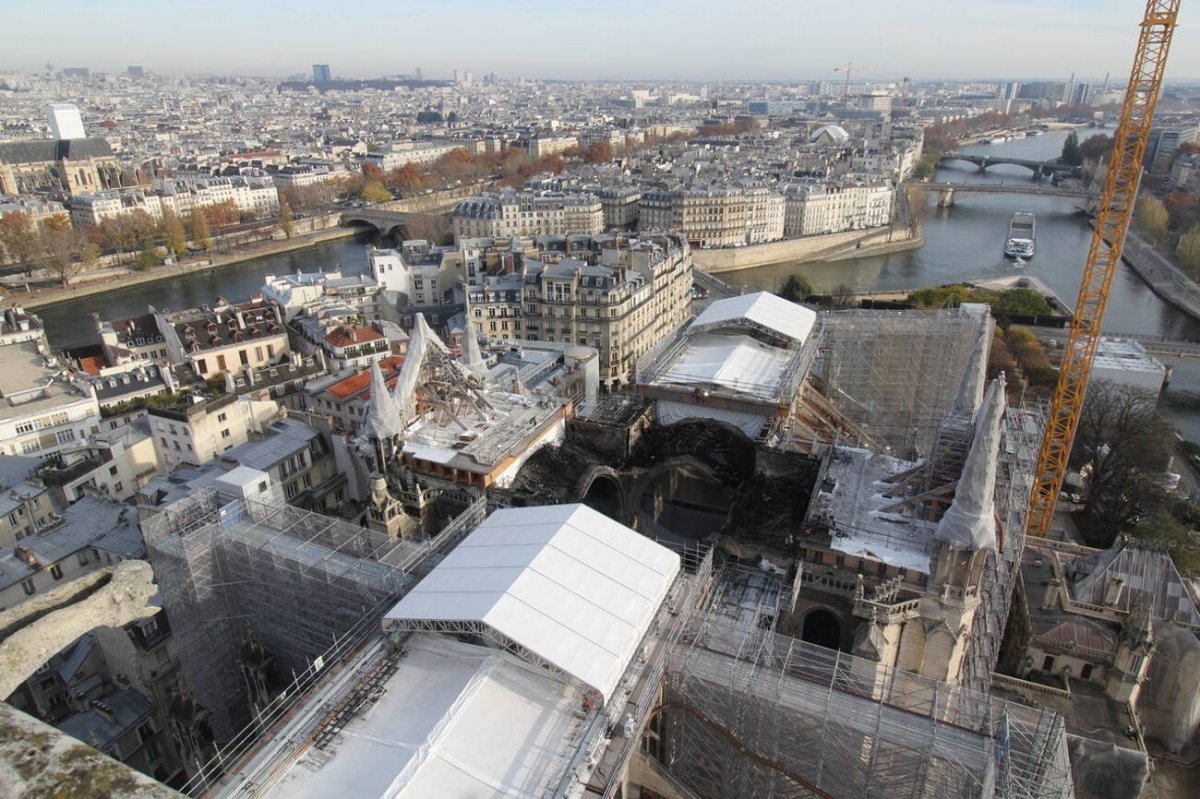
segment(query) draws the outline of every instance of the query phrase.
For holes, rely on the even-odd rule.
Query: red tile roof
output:
[[[363,369],[357,373],[329,386],[324,390],[337,400],[343,401],[361,394],[364,400],[370,397],[366,390],[370,383],[370,369]],[[398,371],[405,359],[400,356],[390,356],[380,361],[380,367],[390,388],[394,384]]]
[[[87,373],[96,376],[100,375],[102,367],[108,366],[104,356],[87,356],[79,359],[80,367]]]
[[[369,326],[343,327],[339,326],[326,335],[326,340],[331,346],[342,347],[383,339],[384,335],[374,328]]]

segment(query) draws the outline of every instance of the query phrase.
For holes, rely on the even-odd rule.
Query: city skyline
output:
[[[1090,4],[1069,0],[1044,5],[1027,0],[991,0],[964,4],[935,0],[915,14],[879,0],[858,3],[850,19],[845,5],[828,0],[797,4],[753,1],[731,16],[726,7],[710,2],[665,2],[650,8],[624,1],[559,6],[539,0],[489,4],[471,0],[452,16],[432,4],[407,4],[402,8],[372,0],[344,15],[312,2],[257,7],[217,0],[202,7],[166,8],[139,0],[119,0],[99,6],[68,0],[53,15],[31,6],[8,9],[6,30],[22,32],[4,43],[4,69],[41,72],[49,62],[56,67],[87,67],[100,72],[122,72],[132,63],[163,74],[241,74],[280,78],[309,72],[313,63],[330,64],[334,78],[410,74],[420,67],[426,79],[449,78],[457,70],[546,79],[581,80],[741,81],[843,79],[833,68],[851,62],[863,68],[855,80],[887,82],[901,79],[1064,79],[1074,72],[1080,80],[1125,79],[1131,55],[1127,34],[1142,4],[1109,0]],[[1200,40],[1189,27],[1185,8],[1167,77],[1170,81],[1200,78]],[[377,47],[363,47],[364,30],[379,38]],[[64,13],[77,23],[63,28],[59,23]],[[180,47],[181,30],[190,44]]]

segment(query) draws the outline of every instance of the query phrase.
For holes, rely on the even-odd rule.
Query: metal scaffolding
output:
[[[983,326],[990,325],[989,317],[961,308],[925,312],[856,310],[830,313],[823,316],[823,344],[812,373],[821,379],[823,393],[844,416],[871,437],[905,457],[929,454],[942,420],[952,409]]]
[[[402,593],[415,566],[431,552],[431,542],[408,542],[337,519],[285,505],[271,505],[253,500],[223,501],[213,490],[205,490],[142,523],[147,547],[177,643],[185,686],[195,700],[211,712],[216,740],[226,741],[251,721],[252,710],[239,668],[242,647],[253,638],[274,658],[279,677],[304,672],[355,625]]]
[[[814,797],[1002,797],[1016,799],[1069,799],[1073,794],[1063,721],[1057,714],[990,698],[987,693],[951,685],[779,635],[767,629],[773,593],[765,590],[757,610],[739,601],[742,612],[731,614],[716,608],[691,615],[669,660],[661,723],[663,763],[674,776],[699,796]]]

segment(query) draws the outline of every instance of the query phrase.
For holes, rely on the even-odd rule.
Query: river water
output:
[[[804,274],[817,291],[829,291],[843,284],[860,291],[885,291],[1025,274],[1036,277],[1073,307],[1092,231],[1071,200],[1032,195],[960,195],[953,208],[938,209],[930,196],[921,209],[926,239],[924,247],[907,252],[826,263],[785,264],[721,275],[730,282],[748,289],[774,289],[793,273]],[[148,307],[179,309],[213,301],[218,294],[237,302],[260,288],[266,275],[342,267],[346,275],[366,271],[366,237],[329,242],[303,250],[256,259],[231,266],[45,307],[39,311],[54,347],[78,346],[96,341],[90,315],[94,310],[111,320],[145,313]],[[1120,265],[1105,320],[1105,330],[1200,340],[1200,324],[1153,294],[1125,264]],[[1200,442],[1200,364],[1180,366],[1160,403],[1161,410],[1186,437]],[[1024,268],[1017,268],[1001,254],[1012,212],[1029,209],[1037,214],[1037,256]],[[963,151],[1048,160],[1058,155],[1067,133],[1060,131],[999,144],[966,146]],[[966,163],[948,165],[937,172],[937,181],[1029,184],[1029,171],[1013,166],[995,166],[982,176]],[[1080,130],[1081,139],[1098,131]]]
[[[972,280],[1024,275],[1038,278],[1068,304],[1074,307],[1093,230],[1070,199],[1021,195],[981,194],[957,196],[953,208],[937,209],[935,197],[927,196],[921,210],[926,242],[919,250],[833,262],[772,266],[721,275],[727,281],[749,289],[780,287],[790,274],[804,274],[819,293],[844,285],[860,291],[893,291]],[[1124,262],[1116,273],[1104,325],[1105,331],[1164,336],[1200,340],[1200,323],[1155,295]],[[1185,437],[1200,442],[1200,364],[1194,363],[1176,367],[1171,384],[1160,400],[1160,410]],[[1068,131],[1058,131],[998,144],[962,147],[967,152],[1033,159],[1054,159],[1060,152]],[[1025,209],[1037,213],[1036,257],[1020,269],[1001,254],[1012,213]],[[970,163],[953,162],[938,170],[937,182],[1031,183],[1030,172],[1020,167],[1004,165],[991,167],[981,176]],[[1112,135],[1113,131],[1079,129],[1080,139],[1102,132]]]

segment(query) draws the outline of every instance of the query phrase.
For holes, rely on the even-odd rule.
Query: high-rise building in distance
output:
[[[312,64],[312,77],[314,82],[328,82],[332,80],[330,66],[327,64]]]
[[[141,66],[127,66],[127,73],[130,78],[139,78],[144,77],[144,68]]]

